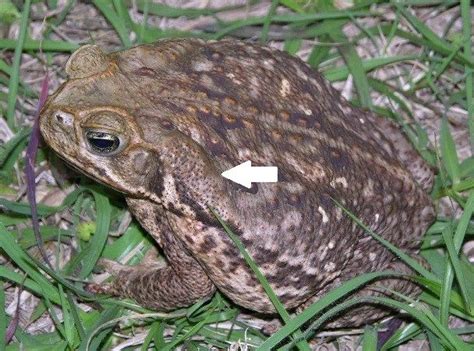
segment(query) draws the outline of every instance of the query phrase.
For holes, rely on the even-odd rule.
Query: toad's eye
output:
[[[113,134],[101,131],[88,130],[90,131],[86,131],[85,136],[88,144],[93,151],[98,154],[106,156],[114,153],[118,150],[121,145],[121,141],[119,137]]]

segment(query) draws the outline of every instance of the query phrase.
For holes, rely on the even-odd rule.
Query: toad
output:
[[[211,208],[229,225],[258,265],[284,306],[291,310],[317,299],[330,289],[359,274],[393,268],[405,272],[409,271],[395,256],[366,233],[334,201],[339,202],[372,230],[412,255],[416,254],[421,237],[435,216],[428,192],[434,175],[394,123],[352,106],[320,75],[299,59],[271,48],[234,40],[205,42],[197,39],[172,39],[135,47],[124,51],[105,53],[98,46],[84,45],[71,56],[66,66],[69,79],[47,100],[40,117],[41,132],[48,145],[72,166],[95,180],[124,194],[129,210],[161,248],[167,262],[166,266],[149,263],[133,267],[111,265],[116,277],[111,283],[92,286],[96,292],[131,298],[151,309],[169,311],[210,297],[217,289],[238,305],[257,312],[271,314],[275,309],[251,270],[217,219]],[[249,160],[256,166],[277,166],[279,179],[277,183],[255,183],[249,189],[222,177],[221,172]],[[388,287],[401,292],[413,291],[413,284],[403,279],[390,279]],[[344,325],[366,321],[367,316],[355,314]]]

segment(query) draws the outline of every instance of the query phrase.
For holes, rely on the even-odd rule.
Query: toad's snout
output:
[[[47,109],[42,112],[39,119],[41,133],[46,141],[53,149],[61,154],[71,145],[77,144],[74,122],[74,114],[57,109]]]

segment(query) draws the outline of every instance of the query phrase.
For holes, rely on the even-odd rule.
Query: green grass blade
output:
[[[148,0],[137,0],[136,4],[139,11],[145,12],[145,8],[148,7],[148,11],[150,15],[154,15],[162,17],[175,18],[183,16],[189,18],[195,18],[201,16],[212,16],[219,12],[230,10],[235,10],[243,7],[242,5],[234,6],[228,6],[217,8],[187,8],[173,7],[168,5],[157,3],[152,2]],[[131,3],[133,1],[127,1]]]
[[[440,317],[441,321],[447,325],[449,314],[449,307],[450,303],[449,297],[451,293],[451,286],[455,276],[457,280],[461,291],[465,309],[466,307],[469,314],[472,310],[471,301],[474,301],[472,294],[467,288],[466,279],[464,275],[458,255],[458,253],[455,249],[451,230],[443,230],[443,236],[448,252],[451,265],[447,267],[444,281],[443,292],[441,296]]]
[[[384,57],[380,57],[368,59],[361,61],[361,63],[365,72],[369,72],[378,68],[384,67],[395,63],[407,61],[412,60],[419,58],[419,55],[399,55],[401,56]],[[324,70],[322,72],[326,78],[331,81],[337,81],[346,80],[350,72],[349,67],[337,67]]]
[[[21,269],[36,283],[40,290],[41,295],[45,296],[50,300],[58,303],[60,300],[58,292],[51,282],[49,282],[32,262],[30,257],[23,251],[15,241],[12,236],[0,222],[0,246],[12,261]],[[5,272],[3,272],[3,276],[6,277]]]
[[[96,205],[97,217],[96,231],[91,240],[86,251],[83,261],[83,265],[79,276],[83,278],[87,277],[92,271],[95,266],[98,259],[99,259],[104,248],[108,237],[111,213],[111,206],[107,197],[95,191],[91,190],[95,200]]]
[[[153,322],[142,345],[140,350],[142,351],[146,351],[150,349],[150,345],[152,341],[154,342],[155,350],[162,350],[165,344],[163,335],[165,327],[165,323],[160,321]]]
[[[315,44],[308,58],[307,63],[313,68],[317,69],[323,60],[326,58],[330,51],[330,46],[324,45]],[[329,39],[329,36],[325,35],[322,37],[325,39]]]
[[[303,13],[304,11],[303,7],[302,7],[298,1],[288,0],[280,0],[280,4],[286,7],[287,7],[291,10],[298,13]]]
[[[8,159],[17,146],[23,141],[25,141],[26,137],[30,135],[31,131],[31,128],[23,128],[18,132],[9,140],[1,145],[0,146],[0,168],[2,168],[7,159]]]
[[[438,46],[434,44],[430,41],[423,37],[421,37],[410,32],[398,28],[394,30],[392,25],[388,25],[382,24],[365,30],[377,35],[381,32],[386,35],[391,35],[405,39],[411,43],[417,46],[425,48],[427,50],[432,50],[438,52],[443,55],[448,56],[456,49],[452,47],[447,48]],[[474,60],[468,58],[464,55],[458,52],[455,56],[454,59],[456,62],[461,63],[467,66],[467,67],[474,68]],[[362,34],[354,38],[357,40],[364,37]]]
[[[67,300],[70,308],[71,314],[72,317],[74,321],[74,325],[76,326],[80,341],[82,341],[86,339],[85,331],[80,317],[77,304],[74,301],[70,292],[67,292]]]
[[[468,228],[470,224],[470,220],[474,212],[474,192],[470,192],[468,199],[464,207],[464,211],[459,220],[454,237],[454,243],[456,251],[459,252],[465,237]]]
[[[472,27],[473,19],[471,18],[472,2],[468,0],[460,0],[462,23],[463,21],[462,30],[464,49],[464,54],[468,60],[473,61],[472,46],[471,38],[472,36]],[[474,80],[474,71],[472,67],[465,66],[465,87],[466,99],[468,114],[468,122],[471,145],[471,151],[474,151]]]
[[[468,313],[472,314],[474,307],[474,291],[468,288],[467,278],[464,273],[459,257],[458,257],[461,246],[464,241],[465,234],[471,218],[474,212],[474,192],[471,192],[461,217],[456,228],[454,237],[450,234],[453,232],[447,230],[442,232],[451,264],[446,267],[445,283],[450,285],[445,287],[446,291],[446,301],[442,301],[440,312],[441,317],[443,322],[447,325],[449,313],[446,305],[448,304],[447,299],[450,294],[451,286],[453,279],[453,270],[461,291],[464,303]]]
[[[38,283],[32,279],[29,278],[25,279],[24,275],[15,272],[10,269],[6,268],[7,267],[0,266],[0,276],[3,280],[12,282],[24,286],[28,290],[40,296],[43,292],[43,291]],[[57,299],[52,301],[59,304],[59,295],[56,295]],[[54,300],[54,295],[53,298]]]
[[[56,310],[51,302],[48,298],[48,297],[43,294],[42,295],[42,300],[47,309],[48,314],[54,324],[55,328],[56,331],[60,334],[62,338],[67,340],[66,332],[64,327],[60,321],[60,320],[56,312]],[[60,288],[59,289],[59,295],[60,301],[59,305],[63,305],[64,297],[64,296]]]
[[[367,326],[364,331],[362,347],[362,351],[372,351],[377,349],[377,331],[374,327],[370,326]]]
[[[9,319],[6,314],[5,307],[6,309],[5,300],[5,293],[4,289],[1,289],[0,292],[0,351],[4,351],[6,347],[6,335],[7,323]],[[3,287],[4,282],[3,279],[0,279],[0,283]]]
[[[293,23],[319,21],[327,19],[348,19],[352,17],[363,17],[371,13],[367,11],[355,11],[351,12],[333,11],[322,12],[305,14],[276,15],[272,17],[272,22],[277,23]],[[266,19],[259,17],[252,17],[242,20],[238,20],[225,25],[225,27],[210,37],[213,39],[220,39],[234,31],[244,27],[258,25],[262,25]]]
[[[40,49],[44,52],[49,52],[51,51],[56,52],[58,51],[63,52],[72,52],[79,48],[79,44],[65,42],[61,41],[51,40],[40,40],[26,39],[23,46],[23,50],[35,51],[39,51]],[[17,47],[18,41],[13,39],[0,39],[0,49],[14,49]]]
[[[446,118],[443,118],[442,121],[440,132],[441,155],[443,163],[448,174],[454,185],[460,181],[460,165],[457,153],[455,144],[452,136],[449,130],[448,124]]]
[[[292,319],[291,322],[285,325],[260,345],[258,349],[259,351],[272,350],[293,332],[318,315],[324,310],[335,303],[341,298],[357,290],[368,283],[377,279],[381,278],[397,276],[402,276],[398,273],[394,272],[384,271],[365,274],[354,278],[344,283],[322,297]]]
[[[151,5],[149,1],[145,1],[144,3],[143,10],[143,18],[142,22],[139,26],[138,30],[136,31],[138,35],[138,43],[142,43],[144,42],[145,34],[147,30],[148,26],[149,11],[150,5]]]
[[[75,321],[70,312],[71,308],[69,304],[69,300],[68,300],[63,288],[60,284],[59,289],[61,300],[62,316],[62,320],[64,328],[65,338],[72,350],[77,341],[76,337],[78,334],[75,325]]]
[[[302,41],[302,40],[297,38],[295,39],[289,39],[285,40],[283,50],[287,52],[291,55],[295,56],[301,47]]]
[[[114,319],[119,315],[120,307],[115,306],[110,308],[105,309],[101,314],[99,318],[97,318],[93,326],[87,330],[86,338],[83,340],[78,348],[78,351],[90,351],[94,350],[105,349],[103,343],[106,338],[112,333],[113,329],[117,322],[119,322]]]
[[[364,303],[379,303],[392,308],[402,310],[408,313],[425,327],[436,335],[439,339],[444,344],[450,349],[458,351],[468,351],[472,349],[458,337],[448,329],[441,325],[439,321],[434,317],[430,311],[419,304],[417,304],[418,309],[410,305],[387,297],[372,296],[370,297],[358,297],[342,303],[332,308],[328,311],[324,313],[324,315],[311,325],[305,335],[311,333],[313,329],[317,330],[319,327],[334,316],[343,311]],[[396,294],[400,297],[404,297],[401,294]]]
[[[260,41],[262,44],[266,43],[268,39],[268,35],[270,27],[271,22],[276,10],[280,2],[279,0],[272,0],[271,5],[266,16],[264,20],[263,25],[261,32]]]
[[[337,206],[339,206],[355,223],[361,227],[371,236],[382,244],[391,251],[410,267],[413,270],[419,274],[427,279],[440,283],[440,281],[437,276],[436,276],[425,268],[415,260],[392,244],[391,243],[374,232],[364,224],[355,216],[343,206],[337,200],[333,199]]]
[[[394,3],[398,10],[410,23],[419,33],[431,43],[431,46],[435,48],[439,51],[448,54],[456,50],[454,46],[445,40],[444,40],[430,29],[429,27],[416,17],[411,14],[405,7],[405,5]],[[464,55],[466,59],[470,60],[465,55]]]
[[[7,64],[4,60],[0,59],[0,70],[8,75],[10,75],[12,71],[11,67],[8,65]]]
[[[452,284],[454,280],[454,273],[451,265],[448,264],[446,267],[443,281],[441,293],[440,292],[439,309],[440,321],[444,326],[448,326],[449,311],[451,299],[450,298],[452,290]],[[452,232],[451,226],[447,226],[443,231],[443,237],[449,237]],[[445,244],[448,245],[448,243]]]
[[[14,116],[15,118],[15,109],[16,105],[18,88],[19,84],[19,73],[21,58],[24,48],[24,44],[26,37],[28,28],[30,8],[31,6],[31,0],[25,0],[23,7],[22,14],[21,12],[20,29],[18,39],[16,43],[11,72],[8,88],[8,95],[6,117],[8,125],[13,130],[15,126]]]
[[[440,308],[440,304],[444,302],[443,297],[438,299],[437,296],[442,296],[443,285],[418,277],[411,278],[416,281],[422,285],[426,290],[432,293],[423,293],[420,299],[436,308]],[[456,290],[451,290],[449,297],[450,301],[449,302],[450,307],[448,312],[463,319],[470,321],[474,321],[474,315],[470,315],[466,313],[462,296],[455,291]]]
[[[340,29],[339,31],[328,34],[333,40],[338,42],[345,43],[338,47],[339,51],[344,59],[345,62],[349,70],[353,77],[355,86],[357,91],[361,106],[368,108],[372,106],[372,101],[371,101],[369,85],[362,61],[354,47],[348,43],[348,39]]]
[[[92,2],[101,12],[113,27],[117,33],[120,39],[125,47],[131,47],[131,42],[129,36],[129,32],[126,27],[124,23],[114,10],[109,2],[100,0],[93,0]]]
[[[87,189],[84,188],[78,188],[66,196],[61,205],[56,207],[54,207],[38,204],[38,216],[47,216],[53,214],[62,210],[72,205],[76,200],[79,195]],[[31,209],[29,203],[19,203],[2,198],[0,198],[0,204],[6,211],[11,212],[15,214],[22,215],[31,216]]]
[[[382,347],[380,351],[385,351],[390,350],[411,340],[421,333],[421,328],[417,324],[411,323],[402,328],[399,328]]]
[[[124,24],[126,28],[129,33],[134,27],[134,23],[131,18],[129,14],[128,9],[125,4],[125,0],[113,0],[113,3],[118,16]]]

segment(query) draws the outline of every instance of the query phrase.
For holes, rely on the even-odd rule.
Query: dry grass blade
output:
[[[39,143],[40,136],[39,125],[39,114],[43,105],[46,101],[48,93],[49,79],[48,73],[46,73],[42,83],[40,97],[36,110],[34,122],[26,152],[25,174],[27,181],[27,195],[31,210],[33,227],[34,233],[38,244],[38,248],[44,260],[48,266],[52,268],[52,266],[44,249],[44,244],[40,233],[36,199],[36,187],[35,164]]]

